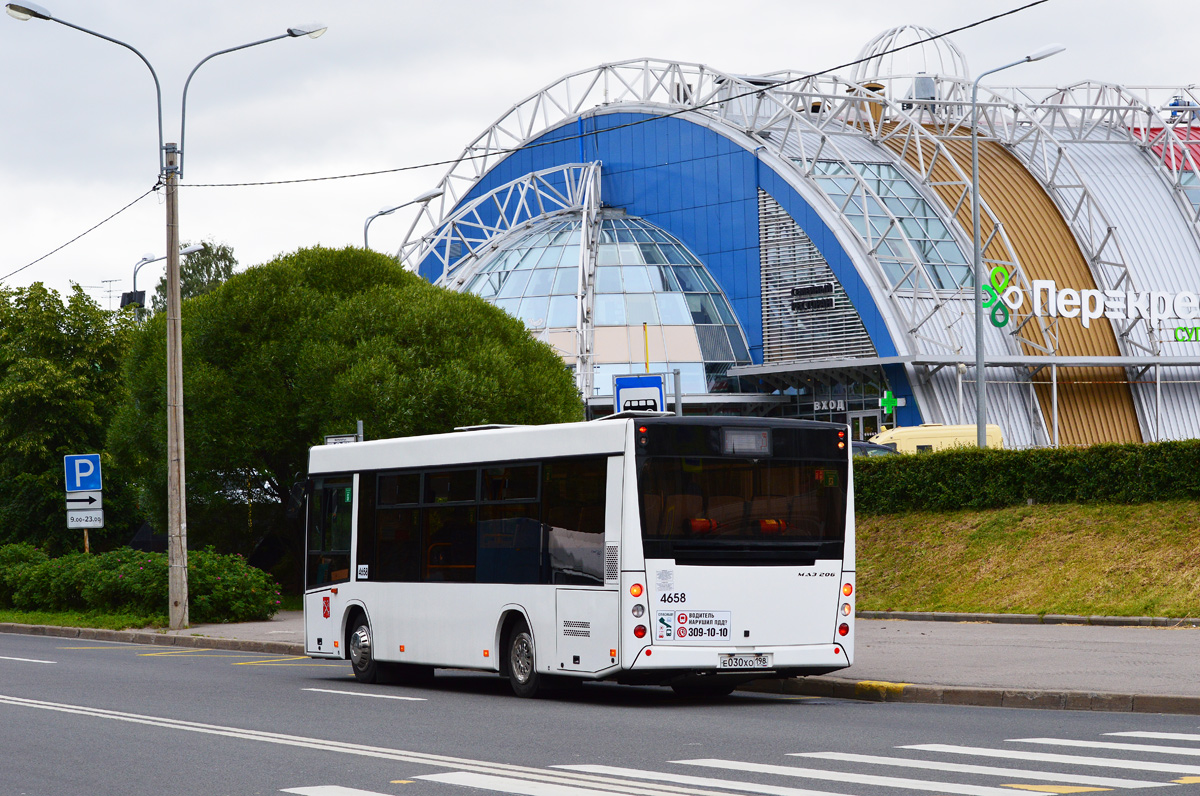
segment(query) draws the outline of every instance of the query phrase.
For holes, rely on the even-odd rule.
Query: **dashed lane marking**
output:
[[[429,701],[425,698],[355,691],[351,691],[317,688],[302,688],[303,691],[356,696],[388,699],[408,701]]]
[[[586,787],[566,786],[555,783],[541,782],[468,772],[449,772],[447,773],[417,776],[419,780],[431,781],[524,796],[613,796],[614,790],[602,790]]]
[[[56,661],[51,661],[35,659],[29,659],[17,657],[0,656],[0,660],[4,660],[18,662],[23,662],[45,664],[56,664]]]
[[[1072,786],[1038,785],[1024,784],[1007,784],[1002,787],[1006,787],[1042,793],[1063,794],[1073,794],[1091,792],[1109,791],[1112,789],[1106,788],[1095,788]]]
[[[388,794],[334,785],[324,785],[320,786],[314,786],[285,789],[280,792],[302,796],[390,796]]]

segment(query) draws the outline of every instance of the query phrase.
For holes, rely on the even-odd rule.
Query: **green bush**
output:
[[[1200,498],[1200,440],[1143,444],[1108,444],[1079,448],[1008,450],[966,448],[916,455],[859,458],[854,461],[855,510],[871,514],[1001,508],[1028,503],[1111,503],[1134,504],[1164,500]]]
[[[145,553],[126,548],[98,555],[75,553],[52,559],[28,544],[0,545],[0,606],[29,611],[82,611],[131,613],[157,620],[166,615],[168,604],[168,561],[164,553]],[[189,552],[189,616],[192,623],[236,622],[269,619],[279,608],[279,588],[266,573],[249,565],[242,556],[218,554],[211,547]]]

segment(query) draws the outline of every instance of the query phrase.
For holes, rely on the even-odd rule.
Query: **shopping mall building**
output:
[[[973,129],[970,73],[963,53],[946,38],[894,53],[894,47],[933,35],[925,28],[889,30],[868,43],[850,74],[810,76],[796,70],[749,76],[695,64],[648,60],[608,64],[562,77],[518,103],[462,151],[400,249],[402,260],[432,282],[479,295],[515,316],[562,354],[594,414],[611,411],[614,374],[679,371],[687,411],[846,421],[859,437],[893,421],[879,407],[885,390],[897,398],[896,424],[974,422],[977,380],[971,187],[977,180],[986,308],[983,339],[987,421],[1001,426],[1008,447],[1200,437],[1200,113],[1200,98],[1187,89],[1150,89],[1083,81],[1057,88],[980,86]],[[979,170],[972,180],[972,128],[978,136]]]

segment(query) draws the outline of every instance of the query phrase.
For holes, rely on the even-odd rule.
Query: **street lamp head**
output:
[[[155,261],[161,259],[154,254],[149,252],[144,254],[138,264],[147,264]]]
[[[439,187],[439,188],[432,189],[420,195],[413,200],[414,203],[428,202],[443,195],[444,189]]]
[[[1029,62],[1042,60],[1062,52],[1067,48],[1061,44],[1051,44],[1025,57],[1025,61]]]
[[[185,255],[201,251],[206,247],[202,244],[194,244],[184,248],[180,250],[180,255]]]
[[[51,20],[53,15],[46,9],[38,5],[31,3],[25,2],[23,3],[7,3],[5,7],[7,14],[15,19],[22,21],[26,21],[30,19]]]
[[[307,36],[314,39],[318,38],[327,31],[327,26],[321,23],[313,22],[299,25],[287,28],[287,35],[293,37]]]

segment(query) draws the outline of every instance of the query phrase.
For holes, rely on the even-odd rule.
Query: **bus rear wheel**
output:
[[[371,630],[366,617],[359,616],[355,621],[354,627],[349,635],[347,644],[354,677],[360,682],[369,683],[376,683],[379,677],[379,666],[373,655]]]
[[[517,697],[530,698],[536,696],[542,686],[542,679],[537,670],[534,642],[528,626],[523,621],[516,624],[510,632],[506,651],[510,684]]]

